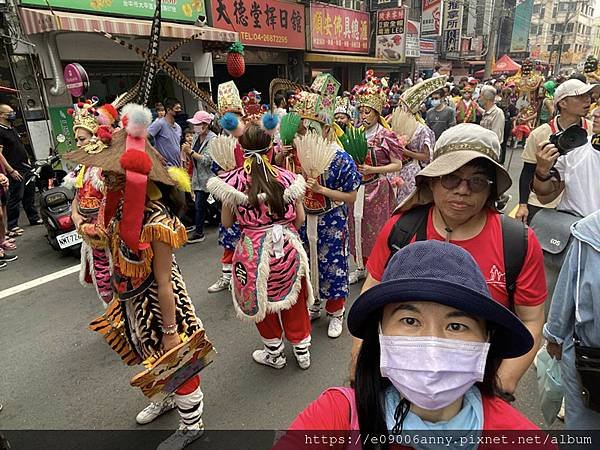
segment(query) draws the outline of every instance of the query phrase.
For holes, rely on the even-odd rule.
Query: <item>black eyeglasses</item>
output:
[[[482,192],[489,186],[494,182],[484,177],[475,175],[467,178],[463,178],[457,175],[453,174],[446,175],[440,176],[441,185],[446,189],[455,189],[465,180],[469,189],[474,193],[478,193]]]

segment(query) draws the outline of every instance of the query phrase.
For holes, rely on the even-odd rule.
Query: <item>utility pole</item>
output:
[[[500,20],[504,6],[504,0],[495,0],[494,3],[493,14],[490,35],[488,39],[488,44],[484,74],[484,79],[490,79],[492,72],[492,66],[498,43],[499,29]]]

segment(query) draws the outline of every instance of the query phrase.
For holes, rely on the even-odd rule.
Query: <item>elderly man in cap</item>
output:
[[[540,202],[535,193],[531,192],[531,186],[536,170],[536,152],[543,142],[547,141],[551,135],[564,130],[577,123],[591,134],[592,128],[590,124],[585,118],[589,112],[592,93],[600,92],[600,85],[590,85],[576,79],[571,79],[564,82],[556,88],[553,101],[557,116],[545,124],[541,125],[532,131],[526,142],[522,157],[524,163],[519,182],[519,207],[515,217],[529,224],[535,214],[542,208],[555,208],[560,200],[559,196],[553,201],[545,205]]]
[[[445,240],[461,247],[469,252],[477,262],[485,278],[492,297],[500,303],[514,311],[535,338],[534,348],[524,356],[503,361],[499,371],[501,386],[507,398],[511,398],[520,379],[529,367],[539,346],[544,318],[544,304],[547,295],[541,247],[532,230],[515,220],[502,215],[494,208],[498,197],[507,191],[511,184],[510,176],[498,160],[500,143],[496,134],[475,124],[460,124],[443,133],[436,143],[433,161],[417,175],[417,190],[398,209],[381,230],[367,264],[368,276],[363,286],[363,292],[380,283],[388,261],[395,251],[417,240]],[[360,345],[357,341],[352,351],[355,355]]]
[[[202,242],[205,238],[203,231],[206,210],[209,208],[207,202],[209,195],[207,184],[208,179],[214,175],[211,169],[213,161],[208,151],[208,144],[217,135],[208,128],[214,119],[213,115],[204,111],[199,111],[186,121],[194,127],[194,137],[191,146],[184,146],[184,150],[193,160],[194,164],[192,180],[192,186],[195,196],[195,206],[196,210],[195,219],[195,230],[193,235],[188,239],[188,243]]]
[[[496,99],[497,93],[496,88],[489,86],[483,86],[480,93],[480,97],[479,101],[481,106],[479,110],[481,117],[480,125],[485,128],[495,132],[497,135],[500,143],[502,143],[504,139],[505,118],[504,113],[496,104]],[[501,145],[500,163],[504,163],[505,156]]]

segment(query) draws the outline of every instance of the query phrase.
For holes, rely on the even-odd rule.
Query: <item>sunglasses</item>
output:
[[[494,182],[484,177],[475,175],[467,178],[463,178],[457,175],[453,174],[446,175],[440,176],[440,180],[441,184],[444,188],[449,190],[457,188],[465,180],[470,191],[474,193],[478,193],[482,192],[489,186]]]

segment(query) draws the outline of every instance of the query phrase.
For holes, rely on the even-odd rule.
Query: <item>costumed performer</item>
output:
[[[341,130],[341,131],[346,132],[347,128],[354,126],[353,119],[355,113],[355,109],[351,103],[349,96],[341,96],[336,98],[335,108],[334,113],[334,118],[335,122]]]
[[[223,128],[223,133],[238,138],[243,134],[245,125],[243,120],[244,112],[242,101],[237,87],[233,81],[229,81],[218,86],[218,109],[221,116],[220,124]],[[222,268],[221,277],[207,289],[209,293],[214,293],[229,289],[230,287],[232,275],[232,262],[233,254],[241,232],[238,224],[234,222],[231,226],[226,227],[221,224],[219,226],[219,234],[218,243],[223,249],[223,254],[221,260]],[[243,153],[238,144],[235,150],[235,154],[236,162],[239,168],[243,163]],[[223,169],[213,162],[212,171],[217,175],[223,172]]]
[[[240,319],[255,323],[265,347],[252,353],[255,362],[277,369],[282,369],[286,364],[283,336],[292,344],[294,354],[300,368],[307,369],[310,365],[310,322],[308,311],[314,300],[309,278],[309,260],[297,231],[305,219],[302,201],[306,185],[303,177],[271,165],[270,158],[273,142],[272,134],[276,131],[277,117],[267,113],[261,122],[262,126],[254,122],[247,124],[239,142],[244,151],[245,159],[243,166],[209,179],[208,187],[212,194],[222,202],[222,224],[228,227],[236,221],[240,224],[242,232],[233,256],[232,294],[234,306]]]
[[[377,236],[383,225],[391,215],[395,207],[396,202],[392,184],[386,174],[401,171],[402,150],[398,138],[381,115],[382,108],[387,99],[381,80],[373,75],[373,70],[368,70],[366,79],[359,85],[354,87],[355,98],[360,114],[361,127],[365,132],[368,147],[368,151],[364,164],[359,164],[358,168],[363,177],[361,187],[358,192],[356,202],[351,208],[349,227],[350,235],[350,250],[356,260],[357,268],[349,277],[349,283],[353,284],[366,277],[367,272],[364,267],[375,242]],[[370,212],[368,220],[362,223],[362,210]],[[360,233],[357,232],[357,223],[361,223]]]
[[[298,134],[305,135],[310,131],[314,131],[325,139],[326,143],[335,147],[335,154],[325,172],[315,179],[310,177],[300,168],[307,180],[307,188],[304,200],[304,209],[307,217],[306,226],[300,233],[309,250],[311,269],[311,279],[315,296],[315,303],[308,309],[312,321],[321,317],[321,302],[325,302],[325,310],[329,317],[328,334],[329,338],[338,338],[342,333],[345,308],[345,302],[348,296],[348,204],[355,202],[357,190],[360,186],[361,177],[351,156],[342,149],[337,140],[333,125],[334,99],[341,84],[329,74],[322,74],[316,77],[311,87],[311,92],[302,91],[292,99],[292,110],[302,118]]]
[[[174,348],[203,328],[186,288],[181,272],[173,255],[173,249],[182,247],[186,241],[186,230],[176,215],[178,194],[175,186],[182,190],[190,191],[190,179],[182,169],[172,168],[168,170],[161,162],[160,156],[147,139],[147,127],[153,118],[149,109],[130,103],[122,111],[124,129],[114,133],[111,146],[97,153],[87,153],[85,147],[66,155],[66,159],[102,169],[107,190],[105,204],[96,223],[83,223],[80,228],[89,236],[95,236],[97,243],[110,249],[113,263],[113,288],[115,296],[104,315],[90,324],[90,328],[101,333],[111,346],[128,365],[143,364],[148,368],[160,354]],[[203,434],[203,397],[199,375],[194,375],[178,388],[174,396],[168,398],[161,404],[151,404],[160,414],[176,406],[180,415],[180,428],[159,446],[159,450],[182,449]]]
[[[95,248],[90,245],[85,234],[81,230],[81,225],[85,223],[95,223],[104,198],[105,187],[101,169],[97,167],[87,166],[81,166],[67,176],[63,182],[63,186],[76,189],[71,209],[71,217],[74,225],[82,237],[80,280],[82,285],[93,285],[104,307],[113,299],[113,293],[111,283],[111,264],[109,255],[105,248]],[[101,114],[95,108],[98,99],[78,103],[68,110],[74,121],[73,129],[75,136],[77,148],[90,152],[103,151],[112,139],[112,124],[118,117],[117,111],[110,104],[102,106],[105,114]]]
[[[477,117],[477,107],[476,102],[472,99],[474,88],[469,84],[464,87],[462,92],[462,96],[456,104],[456,123],[476,123]]]

